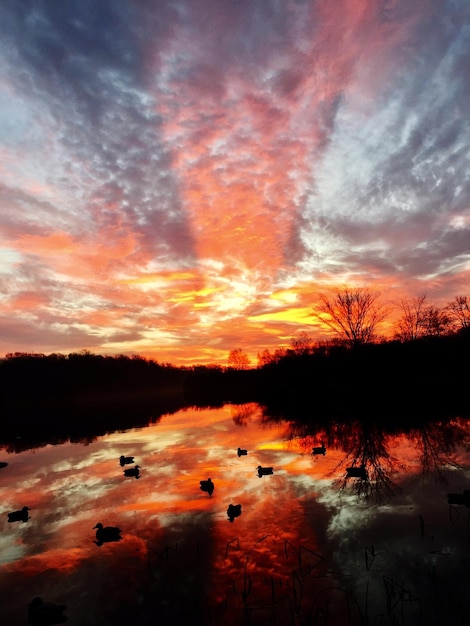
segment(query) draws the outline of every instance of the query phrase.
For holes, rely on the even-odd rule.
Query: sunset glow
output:
[[[226,363],[230,351],[241,346],[255,366],[257,354],[286,347],[302,331],[319,340],[332,335],[309,315],[320,295],[342,285],[366,285],[379,291],[387,303],[424,293],[437,306],[468,292],[470,270],[469,107],[468,56],[470,4],[465,0],[431,3],[421,0],[263,1],[166,0],[134,4],[119,0],[111,3],[4,3],[0,10],[2,41],[0,52],[0,303],[0,356],[10,352],[68,353],[84,349],[103,354],[138,354],[177,365]]]

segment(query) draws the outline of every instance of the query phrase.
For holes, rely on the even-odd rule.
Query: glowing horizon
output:
[[[241,346],[255,366],[257,353],[286,347],[303,330],[317,340],[332,336],[308,315],[320,295],[343,285],[365,285],[382,293],[385,302],[424,293],[438,306],[468,292],[470,261],[467,50],[470,7],[466,2],[394,2],[386,7],[378,0],[272,3],[166,0],[137,7],[118,1],[109,6],[43,5],[30,9],[14,4],[0,8],[5,43],[0,50],[0,174],[0,273],[1,299],[0,352],[135,354],[176,365],[226,363],[230,351]]]

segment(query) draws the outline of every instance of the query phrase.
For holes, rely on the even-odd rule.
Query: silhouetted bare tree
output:
[[[425,336],[439,336],[448,334],[452,330],[453,322],[453,316],[451,315],[448,307],[440,308],[432,304],[428,304],[426,294],[421,294],[414,298],[402,298],[397,304],[402,313],[401,317],[395,322],[395,337],[402,341],[412,341]]]
[[[457,330],[462,330],[470,328],[470,298],[466,296],[457,296],[447,304],[446,309]]]
[[[284,348],[278,348],[272,354],[268,349],[264,349],[262,353],[257,354],[258,367],[262,367],[269,364],[278,362],[288,354]]]
[[[403,298],[397,302],[397,306],[403,315],[395,322],[395,337],[401,341],[409,341],[416,340],[424,334],[424,311],[426,307],[426,301],[427,297],[424,293],[414,298]]]
[[[314,346],[315,344],[313,339],[307,332],[303,331],[291,340],[291,347],[293,351],[297,354],[311,354],[314,350]]]
[[[346,287],[340,290],[331,298],[324,295],[320,295],[320,302],[313,311],[312,315],[339,335],[342,340],[352,346],[373,342],[376,338],[377,328],[386,317],[389,309],[379,301],[380,293],[370,290],[366,287],[352,288]]]
[[[423,312],[423,318],[422,323],[425,336],[440,336],[448,334],[452,328],[452,319],[445,308],[440,308],[433,305],[428,305]]]

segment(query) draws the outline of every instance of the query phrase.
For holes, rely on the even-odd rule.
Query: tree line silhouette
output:
[[[226,372],[202,370],[188,384],[192,398],[209,403],[211,399],[234,398],[258,402],[283,415],[363,418],[369,416],[383,420],[396,420],[468,414],[470,405],[466,388],[466,364],[470,341],[470,297],[458,296],[442,307],[430,303],[425,294],[412,298],[404,298],[394,304],[381,302],[379,293],[364,287],[339,289],[331,296],[321,296],[318,304],[312,311],[312,318],[335,332],[335,338],[316,342],[304,331],[292,339],[290,349],[278,349],[272,354],[267,349],[258,355],[258,368],[246,371],[246,362],[241,359],[241,349],[230,352],[229,363],[233,367]],[[392,337],[388,339],[379,331],[393,311],[395,315]]]
[[[342,346],[330,346],[307,353],[299,354],[291,353],[261,367],[258,389],[261,402],[287,414],[308,412],[327,416],[348,415],[355,417],[373,416],[377,419],[397,420],[418,416],[450,416],[467,414],[470,408],[467,387],[467,363],[470,346],[470,333],[464,332],[451,335],[424,337],[416,340],[403,342],[395,340],[352,347]]]
[[[183,372],[172,366],[139,357],[115,356],[102,356],[83,351],[66,355],[60,354],[12,353],[0,359],[0,442],[5,443],[17,450],[28,448],[31,441],[47,441],[58,443],[69,440],[87,442],[98,436],[121,429],[144,426],[159,419],[161,415],[179,410],[183,405]]]
[[[384,310],[376,295],[366,288],[340,290],[330,299],[324,298],[312,315],[336,331],[337,339],[315,342],[304,332],[293,339],[289,350],[278,350],[272,355],[266,349],[258,358],[258,367],[249,370],[241,349],[231,351],[229,367],[219,365],[178,367],[137,356],[103,356],[84,351],[67,355],[59,354],[12,353],[0,359],[0,413],[2,420],[0,440],[12,442],[19,435],[27,438],[46,433],[60,439],[97,436],[109,430],[144,425],[174,411],[191,406],[217,407],[227,402],[238,403],[257,402],[266,408],[267,413],[294,419],[372,419],[387,423],[469,415],[470,404],[467,389],[467,362],[470,345],[470,301],[465,297],[455,298],[444,310],[427,303],[425,296],[401,301],[401,315],[395,322],[395,335],[390,339],[381,338],[376,330],[384,318]]]

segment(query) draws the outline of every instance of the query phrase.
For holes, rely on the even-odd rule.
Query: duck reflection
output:
[[[116,542],[120,541],[122,539],[121,534],[122,530],[117,527],[110,526],[104,527],[102,523],[98,523],[93,529],[97,529],[96,532],[96,541],[94,542],[97,546],[101,546],[105,543]]]
[[[200,488],[203,492],[207,492],[211,496],[214,490],[215,486],[213,482],[210,477],[206,480],[201,480],[200,483]]]
[[[128,468],[124,470],[124,475],[127,477],[133,477],[137,479],[140,478],[140,467],[141,466],[137,465],[132,468]]]
[[[8,522],[18,522],[20,521],[25,522],[30,518],[29,514],[30,508],[26,506],[25,506],[20,510],[8,513]]]
[[[240,516],[241,514],[241,504],[237,504],[237,505],[230,504],[227,510],[227,514],[229,521],[233,523],[235,518]]]
[[[46,601],[39,597],[35,597],[29,605],[28,614],[28,624],[40,626],[51,626],[57,624],[61,624],[67,622],[67,617],[63,614],[67,606],[48,601]]]
[[[127,456],[121,455],[119,460],[121,467],[127,464],[131,464],[134,463],[134,456]]]

